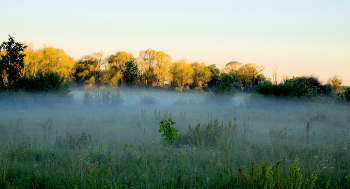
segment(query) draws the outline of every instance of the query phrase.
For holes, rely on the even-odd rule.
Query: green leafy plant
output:
[[[172,125],[176,124],[173,120],[172,122],[172,118],[170,118],[167,120],[164,119],[160,121],[160,127],[159,132],[165,132],[162,135],[162,136],[164,140],[167,144],[175,144],[177,140],[178,134],[179,131],[172,126]]]
[[[289,180],[290,188],[293,189],[300,189],[302,185],[302,174],[300,172],[300,168],[297,168],[299,161],[299,159],[297,159],[294,165],[292,165],[289,169],[288,176],[289,174]]]
[[[125,143],[125,147],[127,150],[130,156],[136,161],[140,159],[141,155],[138,151],[137,149],[131,149],[135,146],[133,144]]]

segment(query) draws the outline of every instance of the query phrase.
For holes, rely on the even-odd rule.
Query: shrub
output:
[[[217,79],[214,86],[211,88],[210,92],[207,97],[206,101],[209,102],[222,104],[226,104],[226,103],[231,101],[236,91],[234,85],[234,80],[230,75],[226,74],[221,74]]]
[[[117,90],[112,92],[112,91],[105,89],[101,91],[100,90],[96,90],[92,92],[85,91],[85,92],[83,95],[83,104],[88,105],[92,104],[95,105],[106,105],[117,106],[121,105],[124,101],[123,97],[121,95],[119,88]]]
[[[150,95],[146,96],[140,97],[140,101],[139,102],[146,105],[154,105],[159,103],[159,100],[156,98],[152,96],[148,96]]]
[[[227,125],[223,125],[219,126],[219,121],[215,118],[214,122],[210,122],[206,125],[204,124],[201,128],[201,123],[198,123],[193,129],[190,125],[188,128],[187,133],[179,135],[178,141],[177,144],[180,145],[201,145],[208,146],[216,144],[216,142],[224,137],[232,134],[233,136],[236,132],[237,126],[235,122],[232,126],[232,124],[231,120]]]
[[[190,102],[187,100],[182,98],[178,98],[178,99],[174,101],[174,105],[176,105],[183,106],[181,105],[186,105]]]
[[[346,99],[350,100],[350,87],[346,87],[348,88],[345,88],[345,90],[343,94]]]
[[[80,149],[85,148],[93,144],[93,142],[97,142],[93,140],[92,141],[92,137],[90,134],[83,132],[82,132],[79,134],[72,133],[68,131],[66,131],[66,137],[64,138],[60,136],[57,136],[56,139],[55,143],[55,147],[62,149]]]
[[[52,72],[48,72],[44,74],[40,71],[36,76],[24,77],[19,78],[16,82],[11,85],[10,84],[10,89],[17,91],[18,90],[23,90],[29,92],[59,92],[62,94],[66,94],[70,93],[70,82],[65,82],[65,81],[64,77],[61,77],[58,73]]]
[[[301,96],[311,97],[315,96],[318,94],[328,94],[331,92],[331,88],[327,85],[323,85],[319,82],[317,78],[313,77],[308,77],[304,76],[302,77],[301,77],[294,78],[287,80],[283,83],[278,84],[274,85],[271,83],[266,83],[258,85],[255,90],[257,93],[265,95],[281,96],[290,97],[303,97]]]
[[[173,121],[172,122],[172,118],[170,118],[167,120],[163,119],[159,124],[160,124],[160,127],[159,132],[165,132],[162,135],[162,136],[164,140],[168,145],[173,144],[175,144],[177,140],[178,134],[176,133],[180,132],[171,125],[177,124]]]

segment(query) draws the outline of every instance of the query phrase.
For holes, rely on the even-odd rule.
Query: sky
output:
[[[227,0],[150,0],[146,1],[136,0],[120,1],[116,0],[82,1],[62,0],[58,1],[42,0],[0,0],[0,42],[7,41],[9,33],[17,41],[27,41],[33,43],[35,49],[43,48],[44,43],[62,49],[69,55],[77,59],[101,50],[108,56],[119,51],[131,52],[137,58],[140,51],[150,48],[159,51],[163,51],[171,56],[174,61],[185,58],[190,62],[196,61],[203,62],[207,65],[214,64],[220,67],[231,61],[238,61],[245,64],[252,63],[265,66],[263,73],[267,78],[272,78],[273,68],[277,65],[279,81],[283,75],[294,76],[312,75],[317,77],[325,83],[331,77],[336,74],[342,78],[344,85],[350,86],[350,0],[344,0],[247,0],[243,1]]]

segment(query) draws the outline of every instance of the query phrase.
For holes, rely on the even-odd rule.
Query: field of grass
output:
[[[24,102],[13,104],[2,102],[0,110],[0,188],[350,188],[350,104],[323,99],[315,100],[286,100],[261,98],[250,95],[238,94],[236,98],[244,99],[244,103],[213,104],[198,100],[205,97],[198,94],[153,93],[146,94],[159,99],[168,99],[167,103],[142,104],[135,95],[132,103],[127,100],[120,106],[116,107],[98,105],[84,105],[78,102],[41,104],[37,105]],[[158,131],[160,120],[172,118],[179,133],[177,142],[173,145],[166,144]]]

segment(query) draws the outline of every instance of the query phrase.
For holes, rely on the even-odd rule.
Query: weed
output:
[[[170,118],[167,120],[164,119],[159,123],[160,127],[159,132],[165,132],[162,135],[163,138],[165,142],[169,145],[171,144],[171,145],[175,144],[177,140],[178,134],[176,133],[180,132],[171,125],[177,124],[173,121],[172,122],[172,118]]]

